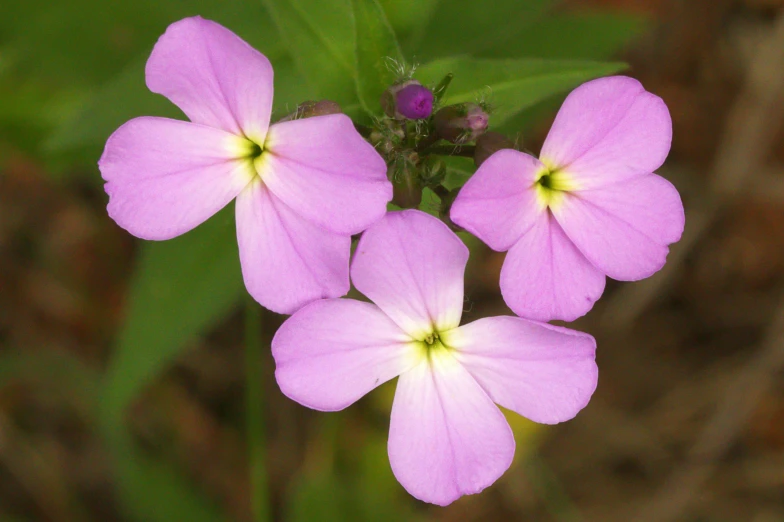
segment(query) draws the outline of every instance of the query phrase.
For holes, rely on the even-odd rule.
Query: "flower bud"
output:
[[[288,115],[280,120],[281,122],[318,116],[343,113],[342,112],[340,105],[334,101],[328,100],[314,101],[310,100],[299,104],[296,111]]]
[[[402,128],[398,122],[391,120],[384,120],[379,127],[374,128],[370,134],[369,139],[371,143],[382,155],[387,156],[391,155],[394,151],[400,147],[403,141],[405,134]]]
[[[489,116],[481,106],[473,103],[463,103],[442,108],[434,115],[434,123],[436,132],[439,137],[453,143],[464,143],[473,141],[483,134],[487,128]]]
[[[389,117],[401,120],[406,119],[422,119],[427,118],[431,115],[433,106],[434,98],[432,91],[414,80],[410,80],[401,84],[391,86],[382,95],[381,100],[381,104],[384,111]]]
[[[513,142],[504,135],[496,132],[491,131],[479,136],[476,140],[476,147],[474,155],[474,160],[477,167],[481,165],[484,161],[497,151],[504,149],[510,149],[514,148]]]
[[[406,118],[411,119],[421,119],[428,118],[432,112],[434,96],[432,92],[427,88],[421,85],[411,84],[402,89],[397,93],[396,98],[397,111]]]
[[[422,198],[422,189],[415,181],[408,171],[393,183],[393,196],[392,203],[401,208],[416,208],[420,205]]]
[[[402,208],[417,208],[421,202],[422,196],[422,187],[419,181],[417,165],[420,159],[416,152],[412,151],[409,153],[398,157],[394,166],[390,167],[390,172],[393,185],[393,196],[392,203]]]

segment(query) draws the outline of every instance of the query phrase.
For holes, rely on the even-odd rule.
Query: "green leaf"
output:
[[[476,169],[472,158],[457,156],[445,156],[441,158],[446,164],[446,175],[442,185],[450,191],[463,186],[473,174]]]
[[[232,204],[205,223],[181,237],[164,242],[149,242],[144,244],[131,285],[126,319],[106,375],[101,400],[101,426],[114,457],[117,468],[120,491],[125,504],[140,521],[167,522],[174,520],[209,522],[221,520],[214,506],[188,484],[167,464],[150,457],[136,447],[125,426],[124,414],[132,401],[146,385],[150,384],[187,345],[230,311],[244,291],[239,265]]]
[[[144,70],[147,58],[146,54],[130,65],[110,82],[95,90],[94,94],[86,98],[82,106],[68,119],[58,126],[46,142],[45,147],[48,152],[59,153],[75,149],[85,149],[96,159],[110,134],[126,121],[138,116],[149,115],[186,119],[181,111],[164,97],[151,92],[146,88]],[[306,86],[290,58],[281,56],[274,62],[275,72],[275,87],[274,108],[275,114],[281,116],[293,111],[299,102],[306,98]],[[96,174],[96,181],[100,179]]]
[[[420,59],[430,59],[457,54],[467,54],[476,55],[487,49],[507,40],[536,21],[549,5],[552,0],[496,0],[488,1],[466,0],[441,0],[432,12],[429,22],[413,39],[407,48],[415,56]]]
[[[422,193],[422,199],[419,205],[418,209],[435,217],[439,218],[441,204],[441,200],[439,197],[432,189],[425,187]]]
[[[646,19],[623,13],[583,12],[581,13],[567,13],[544,17],[507,40],[480,53],[484,57],[505,58],[528,56],[539,58],[600,60],[614,54],[646,28]]]
[[[430,20],[434,11],[440,0],[378,0],[384,10],[391,25],[400,38],[404,39],[414,35],[419,35]]]
[[[354,55],[354,32],[352,24],[351,9],[347,0],[263,0],[282,37],[302,76],[309,85],[310,96],[314,98],[328,98],[341,104],[350,104],[356,100],[354,85],[355,60]]]
[[[357,93],[360,101],[365,111],[372,115],[381,113],[380,98],[382,94],[397,78],[394,66],[404,66],[404,59],[395,35],[378,0],[351,0],[355,22],[356,52],[356,71]]]
[[[138,265],[132,279],[126,317],[107,373],[103,401],[103,414],[111,423],[121,419],[124,411],[141,390],[155,379],[189,342],[206,330],[227,313],[242,295],[244,288],[239,265],[237,243],[234,229],[233,204],[188,234],[164,242],[147,242],[143,246]]]
[[[134,117],[146,115],[153,115],[183,119],[182,113],[164,97],[151,92],[146,88],[144,70],[147,56],[129,65],[118,75],[85,99],[84,105],[77,110],[72,117],[57,128],[47,141],[45,148],[50,151],[61,151],[91,145],[101,146],[111,133],[124,122]]]
[[[435,61],[419,67],[416,76],[424,83],[434,84],[449,72],[454,73],[455,77],[446,94],[444,104],[481,101],[489,102],[493,109],[491,116],[491,126],[499,125],[525,108],[590,79],[616,72],[626,67],[624,63],[614,62],[567,61],[531,59],[503,60],[457,57]]]
[[[11,2],[0,18],[0,32],[10,47],[18,51],[20,60],[26,64],[27,71],[39,78],[44,78],[57,85],[95,85],[111,77],[138,56],[143,49],[149,50],[170,23],[185,17],[198,14],[224,24],[242,36],[246,33],[257,35],[274,45],[276,40],[267,29],[268,23],[259,4],[245,0],[142,0],[123,2],[99,0],[70,0],[66,2],[52,2],[45,0],[27,0],[23,2]],[[253,46],[258,42],[250,41]]]

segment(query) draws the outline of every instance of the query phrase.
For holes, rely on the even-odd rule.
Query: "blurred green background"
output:
[[[367,71],[374,57],[355,53],[355,44],[369,39],[389,48],[393,31],[407,62],[419,65],[415,77],[433,86],[447,71],[456,75],[447,97],[455,101],[485,99],[495,107],[490,127],[516,137],[524,149],[536,152],[564,93],[589,78],[624,71],[666,100],[674,120],[674,148],[661,173],[680,189],[687,209],[687,230],[664,271],[641,283],[611,283],[594,310],[572,326],[597,336],[600,383],[593,401],[575,420],[558,426],[539,426],[509,413],[518,449],[513,467],[488,490],[441,509],[413,500],[394,480],[386,457],[386,439],[394,382],[382,386],[344,412],[325,414],[308,410],[283,397],[274,384],[272,356],[264,359],[263,399],[270,501],[275,521],[642,520],[767,522],[784,520],[784,172],[784,0],[379,0],[389,25],[356,24],[350,0],[4,0],[0,9],[0,521],[247,521],[251,519],[244,413],[243,289],[230,207],[181,239],[148,244],[131,237],[108,219],[97,160],[108,135],[127,119],[147,114],[184,118],[166,99],[146,91],[143,70],[152,45],[172,21],[198,14],[224,24],[269,57],[275,69],[275,118],[285,115],[306,99],[331,98],[358,120],[367,120],[381,83]],[[468,270],[466,321],[509,312],[497,291],[502,256],[475,242]],[[262,321],[266,346],[284,317],[265,312]],[[470,164],[453,162],[453,183],[464,180]]]

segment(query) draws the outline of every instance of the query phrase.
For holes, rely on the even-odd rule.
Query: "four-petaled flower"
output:
[[[486,160],[461,190],[452,207],[450,218],[498,251],[509,251],[502,267],[500,286],[505,301],[517,315],[540,320],[573,320],[587,312],[604,291],[605,275],[620,280],[640,280],[653,274],[665,264],[669,244],[679,241],[684,225],[684,211],[678,192],[667,180],[653,173],[664,162],[670,147],[672,130],[669,113],[662,99],[645,91],[639,82],[627,77],[606,77],[589,82],[574,90],[564,102],[542,148],[540,159],[511,149],[500,150]]]
[[[595,341],[590,335],[512,316],[484,318],[459,327],[463,306],[463,278],[469,250],[444,223],[418,210],[390,213],[362,234],[351,267],[352,282],[373,304],[350,299],[331,299],[314,302],[300,309],[281,326],[272,342],[278,384],[285,395],[315,410],[334,411],[345,408],[382,383],[399,376],[391,417],[388,450],[393,474],[412,495],[427,502],[446,505],[465,494],[477,493],[494,482],[511,464],[515,445],[511,429],[494,402],[539,423],[557,423],[571,418],[586,405],[596,386]]]
[[[248,290],[259,303],[275,312],[290,313],[314,299],[343,296],[349,289],[350,236],[359,233],[384,215],[393,187],[387,179],[385,162],[370,144],[359,135],[347,115],[336,114],[270,124],[273,93],[273,71],[268,59],[226,28],[196,16],[172,24],[157,43],[146,65],[146,79],[149,90],[166,96],[187,115],[191,122],[152,117],[135,118],[119,128],[109,139],[99,164],[110,199],[107,212],[119,225],[140,238],[156,240],[170,239],[194,228],[236,198],[236,222],[242,272]]]

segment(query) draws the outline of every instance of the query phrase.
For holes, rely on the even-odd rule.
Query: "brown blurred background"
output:
[[[304,510],[304,504],[339,502],[319,484],[341,481],[348,504],[361,488],[366,466],[376,466],[393,508],[377,517],[353,513],[356,520],[697,521],[784,522],[784,124],[784,0],[571,0],[561,9],[611,8],[649,17],[648,29],[619,55],[631,65],[629,73],[668,103],[674,122],[674,147],[661,173],[679,187],[686,207],[686,230],[663,271],[642,283],[612,283],[591,314],[572,325],[597,337],[600,386],[588,407],[571,422],[544,428],[514,420],[519,452],[513,468],[488,490],[442,509],[414,502],[390,477],[384,448],[392,386],[386,385],[341,414],[318,414],[289,401],[275,388],[270,357],[266,387],[269,480],[275,513],[280,520],[327,520],[326,512]],[[0,519],[24,521],[128,521],[117,497],[115,472],[94,422],[95,394],[120,322],[137,243],[107,218],[101,187],[78,176],[53,179],[46,165],[12,143],[5,143],[0,188],[0,351],[25,350],[16,366],[0,367]],[[239,309],[205,337],[196,342],[136,402],[128,417],[134,436],[150,452],[172,463],[233,520],[250,520],[243,421],[242,313]],[[474,304],[463,320],[508,312],[496,288],[503,255],[479,248],[469,264],[467,295]],[[545,120],[526,136],[526,147],[536,151],[550,123]],[[263,319],[269,335],[283,318],[268,312]]]

